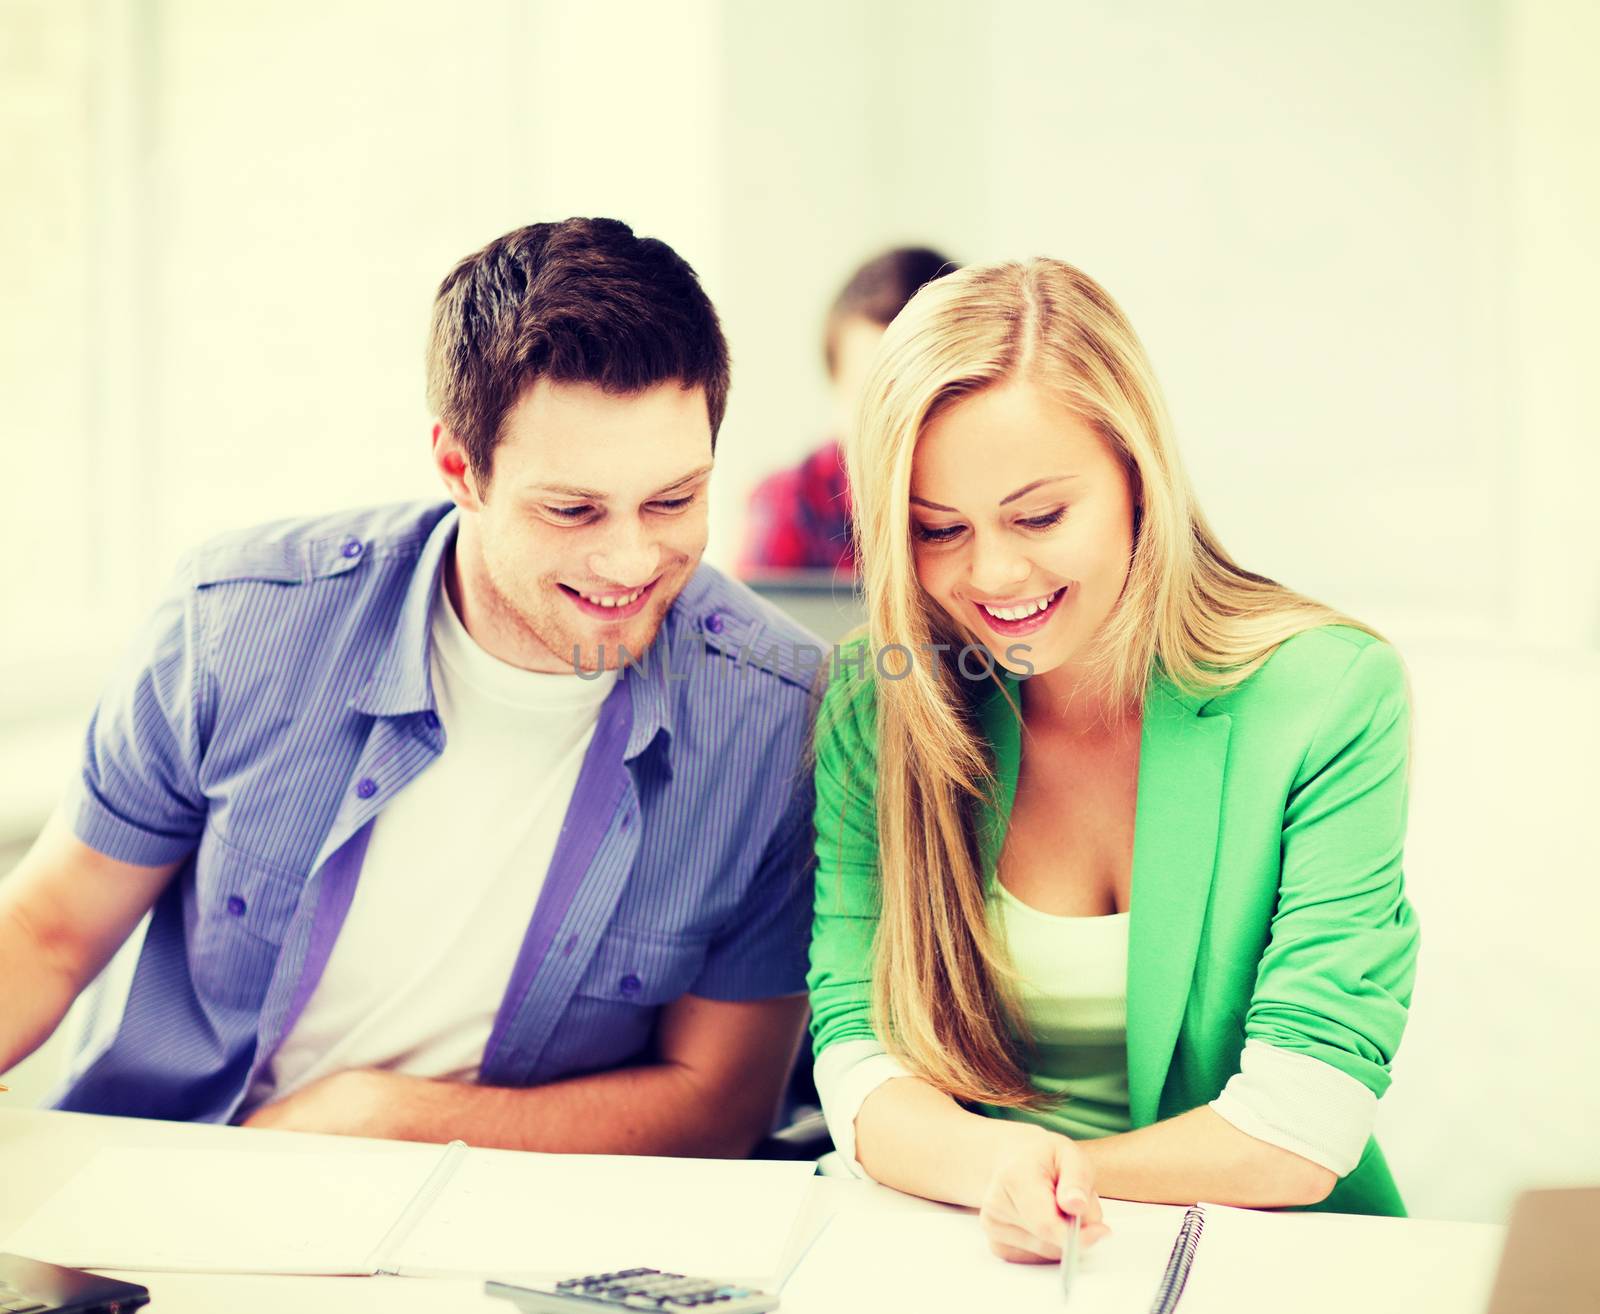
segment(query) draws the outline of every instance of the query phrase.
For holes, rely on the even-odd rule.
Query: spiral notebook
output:
[[[349,1140],[344,1146],[266,1151],[114,1150],[98,1153],[13,1233],[0,1239],[0,1250],[72,1267],[116,1270],[308,1275],[547,1276],[639,1265],[767,1282],[780,1269],[815,1167],[807,1163],[546,1154]]]
[[[1196,1205],[1188,1209],[1176,1235],[1166,1265],[1150,1306],[1150,1314],[1172,1314],[1176,1309],[1186,1287],[1203,1234],[1206,1217],[1205,1207]]]
[[[1063,1301],[1057,1266],[1007,1264],[990,1253],[976,1218],[963,1211],[856,1211],[833,1219],[783,1293],[786,1306],[839,1310],[914,1309],[921,1314],[967,1314],[976,1309],[1004,1310],[1011,1314],[1280,1314],[1287,1308],[1299,1314],[1414,1314],[1422,1310],[1481,1310],[1499,1248],[1501,1229],[1491,1226],[1320,1214],[1266,1212],[1207,1204],[1187,1208],[1108,1200],[1101,1202],[1112,1234],[1084,1251],[1070,1295]]]

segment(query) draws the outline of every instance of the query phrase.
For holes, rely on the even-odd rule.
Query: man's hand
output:
[[[330,1074],[281,1099],[275,1100],[256,1109],[242,1124],[249,1127],[381,1138],[403,1139],[400,1118],[405,1106],[405,1086],[418,1083],[420,1079],[370,1069],[353,1069]]]
[[[1081,1218],[1080,1243],[1089,1245],[1110,1231],[1103,1222],[1090,1162],[1070,1138],[1030,1126],[1025,1134],[1019,1124],[1017,1136],[1007,1138],[1005,1148],[996,1160],[980,1209],[980,1219],[992,1251],[1009,1262],[1054,1262],[1060,1258],[1067,1233],[1067,1214]]]

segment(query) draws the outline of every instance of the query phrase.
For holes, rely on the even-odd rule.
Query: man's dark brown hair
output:
[[[857,316],[886,328],[921,287],[944,274],[959,268],[958,264],[939,251],[926,247],[897,247],[884,252],[858,268],[835,299],[828,313],[824,339],[824,359],[830,377],[836,372],[837,331],[844,320]]]
[[[725,412],[729,382],[728,351],[718,318],[692,268],[663,241],[637,237],[624,222],[603,218],[571,218],[560,222],[529,225],[504,235],[460,262],[440,284],[433,310],[427,358],[427,396],[431,409],[462,443],[475,476],[487,485],[504,418],[526,388],[542,377],[561,383],[590,383],[614,394],[636,393],[669,381],[705,389],[713,444]]]

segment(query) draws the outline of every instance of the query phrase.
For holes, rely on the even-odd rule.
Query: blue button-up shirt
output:
[[[186,558],[177,587],[155,613],[95,711],[70,812],[78,838],[109,857],[140,865],[184,864],[147,919],[89,991],[78,1050],[55,1105],[80,1111],[213,1121],[231,1120],[317,985],[350,905],[374,818],[446,748],[428,673],[429,613],[457,526],[452,507],[405,505],[274,525],[215,541]],[[810,907],[808,734],[814,707],[815,639],[737,584],[702,565],[669,611],[646,659],[626,668],[605,702],[481,1064],[481,1083],[520,1087],[639,1060],[660,1007],[685,993],[729,1001],[803,992]],[[417,872],[451,899],[450,871]]]

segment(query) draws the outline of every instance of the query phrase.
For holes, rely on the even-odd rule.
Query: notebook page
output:
[[[469,1149],[436,1200],[396,1252],[397,1267],[406,1275],[561,1276],[638,1266],[767,1282],[777,1273],[815,1169],[811,1163],[539,1154]]]
[[[1486,1306],[1505,1231],[1497,1225],[1315,1213],[1274,1213],[1207,1204],[1203,1237],[1178,1312],[1184,1314],[1274,1314],[1290,1308],[1297,1314],[1479,1314]]]
[[[1003,1311],[1007,1314],[1061,1314],[1148,1314],[1184,1211],[1181,1207],[1101,1201],[1112,1235],[1083,1250],[1070,1299],[1063,1303],[1058,1265],[1009,1264],[991,1253],[976,1215],[967,1211],[895,1211],[858,1208],[842,1212],[830,1222],[781,1295],[784,1309],[825,1311],[834,1314],[882,1314],[886,1311],[914,1310],[921,1314],[971,1314],[975,1311]]]
[[[0,1249],[67,1266],[138,1271],[339,1275],[370,1273],[370,1257],[440,1157],[440,1146],[395,1146],[379,1150],[235,1151],[122,1149],[102,1151],[65,1183],[17,1230],[0,1242]]]

